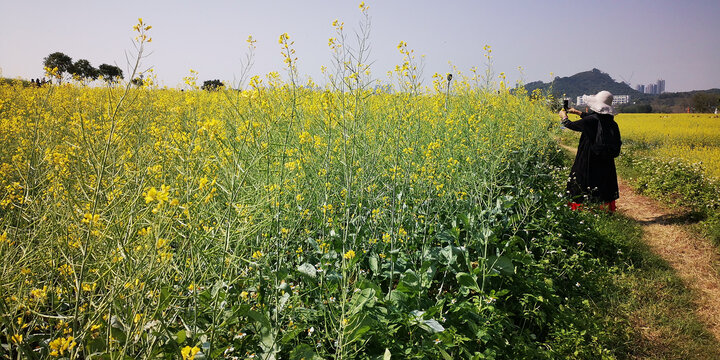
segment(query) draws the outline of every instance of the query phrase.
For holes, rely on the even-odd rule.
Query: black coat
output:
[[[567,183],[567,192],[575,203],[592,202],[610,202],[619,198],[617,177],[615,163],[613,158],[603,158],[596,155],[590,150],[595,141],[597,133],[598,121],[607,122],[606,126],[614,126],[617,130],[617,125],[612,115],[592,112],[586,113],[581,113],[581,120],[575,121],[564,120],[563,125],[567,128],[582,133],[579,142],[576,156]]]

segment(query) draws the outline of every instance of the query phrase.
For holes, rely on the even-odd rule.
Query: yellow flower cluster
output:
[[[198,73],[192,70],[183,89],[155,89],[146,87],[96,88],[68,85],[45,88],[0,84],[0,248],[0,255],[9,262],[7,280],[0,295],[7,299],[8,319],[23,315],[43,332],[60,322],[34,314],[55,314],[72,320],[78,339],[65,335],[52,341],[56,356],[67,356],[82,334],[106,342],[107,349],[132,357],[148,346],[143,331],[153,331],[154,317],[181,319],[189,297],[217,284],[239,281],[246,290],[238,297],[255,311],[267,311],[256,302],[274,295],[260,291],[254,274],[274,272],[276,263],[293,269],[310,262],[318,275],[344,261],[349,267],[361,267],[358,257],[384,261],[417,245],[458,206],[475,206],[487,200],[479,194],[478,177],[488,171],[497,181],[512,179],[511,162],[530,161],[552,150],[553,141],[545,130],[549,116],[538,100],[477,88],[473,79],[455,71],[451,93],[421,87],[421,63],[405,42],[398,43],[402,61],[392,76],[398,87],[377,91],[368,79],[366,64],[339,62],[337,76],[325,89],[288,82],[278,73],[249,77],[247,90],[196,91]],[[105,339],[98,327],[115,330],[118,323],[131,328],[124,337]],[[278,37],[290,67],[296,63],[289,35]],[[342,55],[350,46],[344,46],[341,21],[331,42]],[[287,306],[308,306],[286,283]],[[16,343],[30,341],[11,328],[0,336]],[[184,347],[183,358],[199,357],[198,347]],[[135,31],[149,31],[141,20]],[[161,301],[171,304],[158,313]],[[222,329],[238,333],[244,329]]]
[[[647,155],[668,159],[680,159],[692,163],[701,163],[708,175],[720,180],[720,122],[717,115],[709,114],[621,114],[616,117],[624,143],[643,143],[651,145]]]
[[[181,353],[183,360],[191,360],[195,359],[195,356],[200,352],[200,348],[196,347],[185,346],[181,351]]]
[[[74,336],[69,336],[65,337],[60,337],[50,342],[49,345],[51,351],[50,354],[51,356],[56,357],[64,356],[66,352],[73,349],[77,344],[74,340]]]

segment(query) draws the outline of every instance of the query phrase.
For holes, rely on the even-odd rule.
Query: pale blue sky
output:
[[[512,82],[519,78],[518,66],[524,67],[524,81],[550,80],[550,72],[563,77],[594,68],[602,69],[616,79],[629,81],[633,86],[665,78],[668,91],[720,88],[720,0],[534,1],[449,1],[369,0],[371,18],[372,68],[374,77],[386,81],[386,72],[402,61],[396,47],[399,41],[404,41],[419,54],[425,54],[425,77],[450,71],[449,60],[465,72],[475,65],[484,70],[483,45],[492,45],[496,74],[504,70]],[[232,80],[240,75],[240,62],[246,52],[245,38],[251,34],[258,40],[253,75],[284,69],[277,36],[286,31],[295,42],[300,73],[321,82],[320,66],[332,64],[327,42],[333,34],[332,20],[345,21],[348,32],[356,28],[360,18],[359,1],[171,1],[104,1],[94,0],[66,1],[0,0],[0,66],[4,77],[41,78],[43,58],[53,51],[62,51],[76,60],[86,58],[95,66],[105,62],[126,68],[124,51],[131,49],[132,27],[140,16],[152,27],[151,53],[144,64],[153,66],[162,84],[172,87],[179,85],[191,68],[198,71],[200,81],[211,79]]]

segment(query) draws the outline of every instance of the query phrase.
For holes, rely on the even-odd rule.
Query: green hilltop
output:
[[[684,92],[668,92],[661,94],[645,94],[637,91],[624,82],[617,82],[608,74],[596,68],[567,77],[557,77],[551,82],[534,81],[524,85],[525,89],[530,93],[534,90],[539,89],[546,93],[551,92],[555,98],[569,97],[573,103],[577,96],[595,94],[602,90],[607,90],[616,95],[630,95],[630,103],[618,107],[619,112],[660,112],[664,113],[685,112],[689,110],[693,112],[713,112],[715,108],[720,106],[720,89],[699,90]]]
[[[526,84],[525,87],[529,93],[538,88],[544,91],[552,90],[554,97],[569,97],[574,100],[575,97],[587,94],[595,94],[602,90],[607,90],[614,94],[630,95],[631,97],[642,95],[625,83],[616,81],[607,74],[598,69],[591,69],[593,70],[578,73],[568,77],[556,77],[552,82],[546,83],[540,81],[536,81]]]

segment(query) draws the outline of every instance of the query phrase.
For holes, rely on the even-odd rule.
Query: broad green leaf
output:
[[[248,313],[249,317],[260,324],[260,333],[261,337],[260,346],[263,350],[265,354],[262,358],[272,359],[276,359],[274,354],[278,351],[276,350],[277,345],[275,339],[275,335],[271,326],[269,319],[263,314],[254,310],[250,310]]]
[[[510,258],[503,256],[498,257],[494,256],[490,256],[487,261],[492,267],[492,269],[504,275],[511,275],[515,273],[515,267]]]
[[[431,333],[436,333],[444,331],[445,329],[437,320],[433,319],[423,320],[423,324],[427,326],[431,331]]]
[[[447,360],[454,360],[454,358],[450,355],[443,349],[440,349],[440,352],[444,359]]]
[[[375,274],[377,274],[379,268],[378,265],[378,259],[376,256],[372,256],[368,259],[370,270]]]
[[[176,340],[178,344],[182,344],[185,342],[186,338],[186,332],[185,330],[181,330],[176,333]]]
[[[437,234],[436,238],[442,242],[445,242],[449,244],[455,243],[454,242],[455,238],[449,231],[445,230]]]
[[[415,272],[411,270],[407,270],[403,275],[398,285],[396,290],[402,292],[410,294],[416,294],[420,289],[420,284],[419,279],[415,273]]]
[[[459,284],[475,291],[479,293],[480,289],[476,280],[474,276],[464,272],[459,272],[461,273],[456,274],[456,278]]]
[[[353,315],[360,312],[366,304],[370,304],[374,303],[375,297],[375,292],[371,288],[366,288],[354,294],[350,302],[349,307],[348,316]]]
[[[268,319],[265,315],[259,312],[254,310],[250,310],[249,312],[248,310],[248,316],[253,320],[259,323],[260,323],[261,327],[262,328],[270,330],[271,326],[270,322]]]
[[[362,317],[361,321],[357,321],[356,323],[353,323],[348,327],[352,329],[348,335],[346,339],[346,345],[359,340],[362,341],[362,336],[372,329],[375,324],[373,320],[366,316],[366,314],[361,314],[357,317]]]
[[[297,270],[301,273],[311,278],[315,278],[317,275],[317,271],[314,265],[308,263],[304,263],[304,264],[299,265]]]
[[[300,344],[291,352],[290,357],[291,360],[302,360],[300,359],[310,360],[315,358],[315,354],[314,350],[310,345],[304,344]]]

